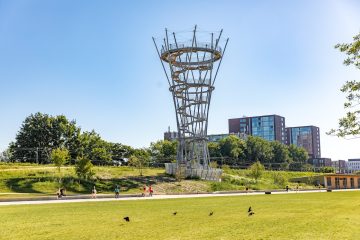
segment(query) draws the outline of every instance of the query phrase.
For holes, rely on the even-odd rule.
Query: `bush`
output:
[[[262,175],[265,169],[265,167],[258,161],[256,162],[250,166],[249,170],[250,170],[249,176],[255,179],[256,182]]]
[[[285,186],[289,183],[288,182],[287,178],[284,176],[285,175],[279,172],[274,172],[273,175],[274,184],[276,184],[280,186]]]

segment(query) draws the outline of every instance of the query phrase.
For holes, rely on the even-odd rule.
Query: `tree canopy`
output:
[[[344,104],[344,107],[347,111],[345,116],[339,119],[339,124],[338,129],[333,129],[328,132],[328,134],[333,134],[339,137],[352,136],[360,134],[360,122],[359,118],[360,114],[360,84],[359,80],[350,80],[345,83],[340,90],[346,94],[346,100]],[[353,66],[360,70],[360,33],[353,37],[353,42],[349,43],[338,44],[334,47],[347,55],[347,56],[343,63],[347,66]]]

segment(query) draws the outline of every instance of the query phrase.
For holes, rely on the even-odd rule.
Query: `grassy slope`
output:
[[[115,185],[118,184],[122,187],[122,192],[129,193],[140,193],[143,184],[152,184],[156,193],[173,193],[196,192],[218,191],[235,190],[244,190],[247,186],[251,189],[284,189],[287,184],[291,188],[297,184],[288,182],[288,178],[310,175],[314,173],[271,171],[265,171],[262,177],[257,181],[250,178],[248,170],[226,170],[223,176],[223,181],[220,183],[201,181],[191,181],[187,180],[179,182],[175,182],[173,178],[166,176],[163,169],[145,169],[142,178],[138,176],[138,170],[127,167],[94,167],[96,180],[86,181],[79,181],[76,176],[73,167],[68,167],[62,168],[60,174],[55,167],[51,166],[35,165],[13,164],[0,164],[0,198],[21,197],[21,194],[11,195],[4,195],[4,193],[27,193],[23,196],[28,198],[28,194],[37,195],[54,195],[58,188],[64,186],[67,190],[67,194],[79,194],[90,193],[91,189],[95,185],[99,193],[112,193]],[[303,184],[302,188],[308,188],[313,186]],[[59,179],[62,179],[60,184]]]
[[[10,206],[0,207],[0,239],[15,239],[19,240],[46,239],[141,239],[358,239],[358,230],[360,226],[360,210],[359,206],[360,192],[343,192],[248,196],[158,200],[121,201],[105,202]],[[247,210],[250,204],[256,213],[253,217],[247,217]],[[121,219],[125,216],[130,216],[132,222],[126,223]],[[209,218],[208,213],[212,210],[216,211],[213,216]],[[179,211],[177,216],[171,215],[174,210]]]

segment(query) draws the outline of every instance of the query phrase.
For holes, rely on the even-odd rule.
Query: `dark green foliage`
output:
[[[272,146],[270,142],[259,137],[249,136],[246,141],[246,150],[247,160],[251,162],[255,162],[259,161],[263,163],[269,162],[273,159],[274,155],[273,151],[272,150]]]
[[[159,140],[159,141],[151,143],[150,148],[150,152],[152,157],[153,157],[152,161],[155,163],[163,163],[170,162],[175,159],[176,159],[177,147],[178,142],[177,141]]]
[[[93,166],[90,160],[86,157],[79,157],[76,162],[75,169],[75,171],[78,177],[82,179],[90,179],[94,174],[94,172],[92,170]]]
[[[321,167],[319,171],[323,173],[335,173],[335,169],[332,167]]]
[[[12,159],[23,162],[40,163],[50,163],[50,154],[53,148],[65,147],[71,151],[76,144],[76,140],[80,133],[80,128],[76,127],[75,121],[69,121],[64,115],[55,116],[51,116],[47,114],[35,113],[26,118],[17,134],[15,142],[10,144],[10,150],[12,154]]]

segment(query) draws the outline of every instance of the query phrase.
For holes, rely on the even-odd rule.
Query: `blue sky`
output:
[[[343,159],[360,157],[359,140],[345,140],[324,135],[326,131],[337,126],[337,119],[344,114],[343,106],[344,95],[338,90],[346,80],[360,79],[360,71],[341,65],[345,56],[333,48],[336,43],[352,41],[352,36],[360,32],[360,1],[202,1],[92,1],[0,0],[0,150],[4,150],[15,137],[25,117],[37,111],[54,115],[61,114],[76,120],[83,130],[96,130],[106,140],[138,147],[149,146],[150,142],[161,139],[168,126],[175,130],[175,118],[170,92],[151,38],[163,36],[165,27],[174,31],[191,30],[196,23],[200,29],[217,31],[223,28],[225,37],[231,38],[218,76],[209,114],[209,133],[226,133],[228,129],[227,120],[235,117],[270,114],[277,114],[285,117],[287,126],[315,125],[320,127],[322,156]]]

